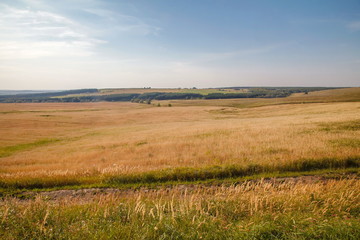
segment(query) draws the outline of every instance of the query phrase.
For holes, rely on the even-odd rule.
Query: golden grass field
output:
[[[9,179],[24,176],[46,176],[76,174],[116,174],[140,172],[173,167],[198,167],[233,164],[237,165],[282,163],[305,159],[360,157],[360,136],[359,132],[360,112],[360,88],[351,88],[313,92],[306,94],[295,94],[287,98],[269,99],[182,100],[160,101],[161,107],[157,107],[157,101],[152,105],[124,102],[111,103],[107,102],[89,103],[42,103],[0,104],[0,177]],[[168,102],[173,106],[167,107]]]
[[[122,102],[68,103],[42,103],[0,104],[0,239],[218,239],[350,239],[357,240],[360,236],[360,194],[359,169],[360,147],[360,88],[350,88],[291,95],[287,98],[261,99],[188,100],[155,101],[151,104]]]

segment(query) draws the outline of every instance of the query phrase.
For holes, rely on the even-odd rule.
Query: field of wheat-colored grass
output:
[[[359,180],[360,152],[360,88],[351,88],[292,95],[286,98],[265,99],[182,100],[154,101],[152,105],[126,102],[0,104],[0,239],[356,239],[360,238],[360,184]],[[275,176],[284,178],[268,178]]]
[[[330,180],[323,182],[295,182],[290,181],[280,182],[263,181],[249,182],[235,186],[196,186],[189,188],[176,187],[172,189],[163,188],[156,190],[134,192],[130,194],[105,194],[89,197],[79,197],[54,200],[49,200],[39,197],[33,200],[21,200],[10,198],[0,202],[0,237],[4,239],[140,239],[358,239],[360,235],[359,215],[360,203],[360,184],[358,180],[352,179],[345,180]]]
[[[225,107],[217,106],[184,106],[175,104],[171,107],[158,107],[154,105],[131,103],[48,103],[0,104],[0,178],[16,178],[22,176],[45,176],[73,174],[115,174],[130,173],[176,167],[201,167],[216,165],[282,164],[303,159],[317,159],[330,158],[339,159],[360,157],[360,141],[359,128],[360,116],[360,102],[335,102],[310,103],[308,104],[288,104],[272,105],[253,108],[237,108],[230,105]],[[239,99],[230,101],[241,104],[249,99]],[[334,99],[345,89],[335,90]],[[323,90],[317,96],[325,95],[323,101],[329,98]],[[227,104],[229,100],[217,100],[217,103]],[[289,101],[298,97],[292,96],[281,101]],[[350,95],[359,90],[348,89]],[[265,98],[253,101],[270,101]],[[308,97],[313,98],[310,92]]]

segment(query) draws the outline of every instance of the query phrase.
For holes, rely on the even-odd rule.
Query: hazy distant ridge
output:
[[[0,90],[0,95],[11,95],[28,94],[45,93],[54,92],[58,92],[63,90]]]

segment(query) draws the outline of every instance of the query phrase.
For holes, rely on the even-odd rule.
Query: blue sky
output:
[[[64,89],[87,88],[162,87],[193,87],[258,86],[360,86],[360,1],[342,0],[265,1],[195,0],[142,0],[123,1],[77,0],[0,0],[0,89]]]

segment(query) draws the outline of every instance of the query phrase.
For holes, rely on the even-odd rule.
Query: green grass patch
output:
[[[38,147],[61,141],[61,139],[53,138],[49,138],[51,139],[43,139],[30,143],[26,143],[14,145],[12,146],[0,147],[0,158],[9,156],[13,154],[18,152],[32,149]]]
[[[356,131],[360,130],[360,119],[357,120],[340,122],[326,123],[320,123],[321,130],[324,131]]]
[[[136,143],[135,142],[135,146],[140,146],[148,144],[148,142],[146,141],[141,141]]]
[[[88,133],[84,135],[68,138],[51,138],[43,139],[30,143],[24,143],[11,146],[1,147],[0,148],[0,158],[10,156],[18,152],[20,152],[33,149],[39,147],[55,143],[62,142],[70,142],[77,141],[83,138],[97,136],[102,134],[99,132],[91,132],[93,133]]]
[[[203,139],[211,137],[222,136],[227,136],[231,134],[232,133],[231,131],[223,130],[213,130],[215,131],[201,133],[199,134],[193,135],[192,137]]]
[[[330,143],[335,146],[338,147],[345,147],[356,148],[360,148],[360,141],[359,139],[349,138],[341,138],[343,139],[330,140]]]
[[[12,206],[6,222],[0,224],[3,228],[0,233],[1,239],[122,239],[139,239],[143,240],[164,239],[204,239],[211,240],[234,239],[251,239],[255,240],[288,239],[300,240],[311,239],[338,239],[357,240],[360,236],[360,224],[356,216],[346,219],[316,216],[307,211],[303,213],[296,211],[265,216],[248,216],[248,218],[238,221],[226,218],[232,214],[226,212],[219,216],[200,214],[193,208],[189,214],[177,214],[173,218],[169,212],[163,214],[161,219],[152,217],[147,210],[144,218],[140,213],[134,212],[135,207],[133,203],[121,203],[121,208],[109,205],[97,207],[91,204],[62,207],[47,207],[46,203],[38,206],[39,212],[35,213],[35,206],[29,206],[30,213],[25,212],[22,218],[23,208]],[[221,203],[216,209],[232,210],[232,207],[225,207],[225,203]],[[156,207],[150,204],[145,204],[146,209]],[[97,215],[93,212],[95,208],[99,209]],[[277,219],[273,220],[276,215]]]
[[[25,111],[3,111],[1,112],[0,113],[1,114],[8,114],[17,113],[21,113]]]

